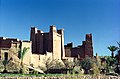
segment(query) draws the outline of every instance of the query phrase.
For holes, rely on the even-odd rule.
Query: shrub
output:
[[[3,72],[5,68],[3,64],[3,61],[0,60],[0,72]]]
[[[17,74],[20,70],[20,64],[19,64],[15,62],[10,60],[8,63],[7,65],[6,63],[6,68],[7,72],[13,72],[11,73],[17,72]]]
[[[83,73],[88,74],[89,74],[89,71],[92,67],[92,59],[88,57],[84,59],[80,62],[82,68],[83,68],[85,72]]]
[[[78,74],[82,73],[81,72],[80,68],[81,70],[81,67],[79,66],[75,66],[73,69],[73,73]]]
[[[92,66],[94,67],[92,67],[94,75],[99,75],[100,73],[99,67],[96,65],[97,64],[93,62]]]
[[[53,65],[52,69],[60,69],[65,67],[63,63],[62,62],[62,61],[57,60],[53,60]]]
[[[25,74],[29,74],[29,68],[27,68],[23,66],[23,67],[20,68],[20,72],[18,73]]]
[[[47,71],[47,68],[42,66],[39,66],[39,67],[43,72]]]
[[[74,62],[66,60],[63,60],[65,67],[69,69],[69,68],[73,68],[74,66]]]

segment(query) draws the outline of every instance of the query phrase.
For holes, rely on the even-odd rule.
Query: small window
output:
[[[40,57],[39,55],[39,59],[40,61]]]
[[[4,55],[4,59],[7,60],[8,60],[8,52],[5,52]]]

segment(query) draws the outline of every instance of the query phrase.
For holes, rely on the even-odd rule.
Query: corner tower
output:
[[[85,56],[93,57],[93,47],[92,43],[93,45],[92,40],[92,34],[86,34],[86,39],[84,47],[85,46],[84,50],[85,48],[85,54],[84,52]]]
[[[52,57],[53,59],[57,59],[61,60],[63,56],[64,57],[65,57],[64,46],[64,30],[62,29],[57,30],[56,27],[57,26],[52,25],[51,27],[50,25],[50,29],[49,32],[45,32],[45,34],[43,31],[36,29],[38,28],[33,27],[31,28],[30,41],[32,41],[32,53],[37,54],[46,54],[47,52],[52,53]]]
[[[62,36],[61,38],[62,35],[59,33],[58,32],[56,29],[56,26],[52,25],[53,26],[50,26],[49,39],[49,48],[48,46],[49,50],[51,50],[53,54],[52,53],[53,59],[61,59],[61,52],[63,51],[61,49],[62,45],[61,47],[62,38],[61,40]]]
[[[30,37],[30,41],[32,41],[32,52],[35,53],[36,51],[36,45],[37,47],[36,42],[36,40],[37,28],[33,27],[31,27]]]
[[[57,31],[60,35],[61,33],[61,58],[64,59],[65,58],[65,54],[64,45],[64,29],[57,30]]]

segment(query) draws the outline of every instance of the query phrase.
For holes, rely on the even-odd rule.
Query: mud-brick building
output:
[[[10,38],[0,37],[0,60],[10,60],[11,58],[14,59],[13,52],[13,51],[10,50],[13,48],[17,51],[14,52],[17,57],[18,59],[19,50],[23,50],[26,46],[26,48],[29,47],[29,49],[25,55],[23,61],[23,63],[29,65],[29,66],[32,65],[33,67],[44,66],[44,59],[47,58],[55,59],[60,61],[61,63],[63,59],[64,60],[69,60],[73,61],[75,59],[73,58],[83,59],[87,56],[92,57],[93,55],[93,51],[92,38],[92,34],[86,34],[86,40],[81,43],[83,44],[77,47],[73,47],[73,44],[71,43],[64,46],[64,30],[62,29],[56,29],[56,26],[52,25],[53,26],[50,26],[49,32],[43,32],[43,31],[38,29],[35,27],[31,27],[30,34],[30,41],[23,41],[16,38]]]
[[[93,57],[93,51],[92,38],[92,34],[86,34],[86,40],[81,43],[83,44],[76,47],[73,47],[73,43],[69,43],[66,45],[65,46],[65,57],[72,57],[77,58],[82,60],[83,59],[87,56],[89,57]]]
[[[7,60],[14,59],[16,55],[16,58],[18,58],[19,52],[19,50],[23,50],[24,47],[29,47],[29,49],[25,55],[24,59],[23,60],[24,63],[29,65],[31,61],[31,57],[30,59],[31,55],[31,42],[29,41],[23,41],[16,38],[10,38],[0,37],[0,60]]]
[[[57,30],[56,27],[57,26],[52,25],[51,27],[50,25],[50,29],[49,32],[44,32],[40,30],[36,29],[38,28],[33,27],[31,28],[30,41],[32,41],[32,53],[35,54],[39,54],[43,55],[47,53],[48,52],[52,54],[52,58],[55,59],[60,59],[61,61],[62,57],[64,57],[65,52],[64,51],[64,30],[62,29]]]

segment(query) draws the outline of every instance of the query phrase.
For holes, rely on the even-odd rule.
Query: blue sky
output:
[[[49,30],[49,26],[51,25],[55,25],[58,29],[60,28],[64,28],[65,34],[65,44],[68,42],[73,42],[74,44],[74,46],[80,45],[85,38],[85,34],[89,33],[93,33],[94,55],[97,51],[98,55],[110,55],[110,51],[107,48],[107,46],[114,45],[118,46],[117,45],[116,41],[120,41],[120,0],[0,0],[0,36],[18,38],[24,40],[29,40],[30,34],[30,28],[31,26],[35,26],[40,29],[44,31],[44,32],[48,32]]]

